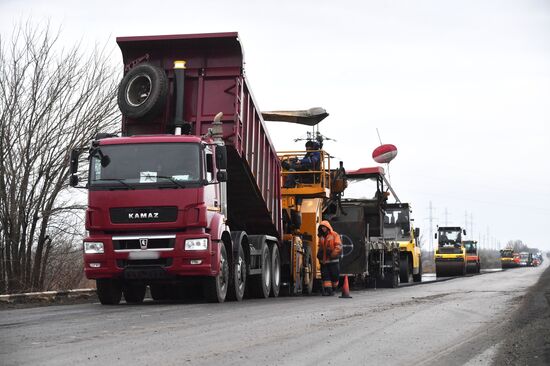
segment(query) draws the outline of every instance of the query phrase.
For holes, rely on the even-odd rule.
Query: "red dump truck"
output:
[[[85,225],[89,234],[84,240],[85,276],[96,280],[98,296],[102,304],[118,304],[123,296],[128,303],[142,302],[148,285],[154,299],[172,298],[181,285],[199,287],[207,299],[214,302],[222,302],[227,299],[241,300],[246,293],[257,297],[278,296],[280,286],[282,213],[280,186],[280,163],[243,71],[243,54],[237,33],[126,37],[117,38],[125,68],[118,92],[118,101],[122,116],[122,137],[98,134],[89,151],[88,203]],[[77,186],[78,150],[71,153],[71,185]]]

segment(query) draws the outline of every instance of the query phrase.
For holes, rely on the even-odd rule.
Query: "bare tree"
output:
[[[49,25],[39,26],[28,23],[15,26],[10,39],[0,36],[0,286],[0,292],[16,292],[42,289],[45,284],[46,270],[55,253],[68,249],[72,244],[66,244],[75,220],[66,220],[71,214],[84,208],[66,192],[69,173],[69,153],[72,148],[85,146],[98,131],[107,132],[113,131],[118,117],[115,94],[117,74],[110,62],[104,49],[98,49],[86,56],[78,44],[66,50],[58,47],[60,32],[52,32]]]

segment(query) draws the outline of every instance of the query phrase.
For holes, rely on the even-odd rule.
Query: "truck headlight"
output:
[[[198,239],[187,239],[185,242],[185,250],[206,250],[208,246],[208,239],[206,238],[202,238]]]
[[[103,254],[104,252],[104,244],[101,242],[84,242],[84,252],[87,254]]]

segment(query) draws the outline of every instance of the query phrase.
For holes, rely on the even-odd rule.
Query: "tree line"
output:
[[[92,51],[85,53],[80,43],[64,48],[60,40],[61,31],[52,31],[49,24],[33,24],[27,22],[14,25],[11,35],[0,35],[0,293],[35,291],[66,286],[82,277],[81,244],[83,233],[82,213],[85,208],[83,197],[68,192],[69,158],[72,147],[85,147],[98,131],[113,132],[117,127],[116,88],[118,73],[105,49],[97,47]]]

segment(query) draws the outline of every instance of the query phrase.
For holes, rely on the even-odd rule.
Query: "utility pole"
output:
[[[468,230],[468,221],[467,212],[465,209],[464,219],[465,217],[464,228],[466,230]],[[471,236],[471,233],[470,234]]]
[[[487,241],[489,244],[489,249],[491,249],[491,236],[489,234],[489,225],[487,225]]]
[[[434,237],[433,228],[433,212],[432,201],[429,201],[429,231],[430,235],[429,240],[429,249],[428,247],[430,254],[433,250],[433,241]]]
[[[470,229],[472,237],[472,239],[474,235],[473,224],[473,213],[470,213]]]

